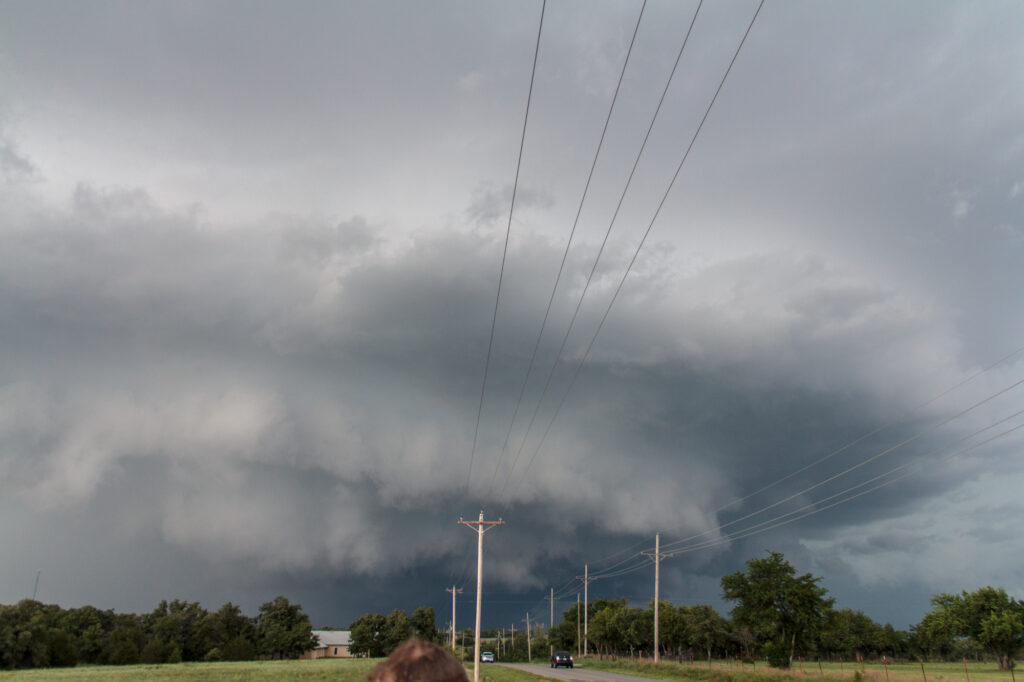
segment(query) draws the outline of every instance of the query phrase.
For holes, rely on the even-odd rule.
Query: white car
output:
[[[481,662],[485,663],[488,662],[493,663],[495,660],[494,654],[491,652],[481,652]]]

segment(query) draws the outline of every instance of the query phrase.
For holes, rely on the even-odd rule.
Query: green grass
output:
[[[143,680],[149,682],[192,680],[207,680],[221,682],[274,680],[360,682],[381,659],[321,659],[317,660],[169,664],[161,665],[106,666],[84,666],[73,668],[50,668],[1,672],[0,678],[17,682],[33,680],[59,680],[69,682],[83,682]],[[802,673],[798,662],[790,671],[773,670],[760,663],[756,666],[716,661],[709,671],[706,662],[684,663],[664,662],[656,666],[649,659],[640,661],[623,660],[613,661],[588,658],[577,662],[582,667],[655,679],[706,682],[799,682],[817,680],[824,682],[853,682],[854,673],[862,671],[860,664],[848,662],[844,664],[823,662],[820,673],[817,662],[804,662]],[[967,676],[962,663],[925,663],[927,682],[969,682],[994,682],[1013,682],[1009,671],[999,671],[994,663],[967,663]],[[536,682],[540,677],[498,665],[485,664],[480,668],[483,682]],[[889,682],[924,682],[919,663],[900,663],[888,665]],[[885,682],[885,667],[879,663],[866,663],[863,668],[864,682]],[[472,680],[472,666],[467,666],[468,676]]]
[[[683,663],[663,662],[657,666],[649,659],[640,661],[622,660],[614,661],[589,658],[577,662],[581,667],[666,680],[693,680],[707,682],[794,682],[794,678],[822,680],[826,682],[852,682],[856,672],[860,672],[866,682],[925,682],[920,663],[903,663],[884,665],[878,662],[862,664],[847,662],[842,664],[822,662],[820,669],[817,661],[795,662],[790,671],[772,669],[761,663],[756,666],[715,660],[710,670],[706,662]],[[1014,682],[1010,671],[1000,671],[994,662],[984,663],[968,662],[966,675],[962,663],[924,663],[928,682],[969,682],[1002,682]]]
[[[319,659],[313,660],[162,664],[158,665],[86,666],[71,668],[47,668],[0,672],[0,678],[18,682],[36,680],[59,680],[63,682],[85,682],[142,680],[149,682],[193,680],[222,682],[275,680],[290,681],[311,681],[328,680],[340,682],[362,682],[370,670],[383,659]],[[489,664],[481,667],[481,679],[486,682],[535,682],[540,678],[523,672]],[[468,677],[472,680],[472,668],[468,667]]]
[[[89,681],[113,680],[117,681],[142,680],[156,682],[166,680],[207,680],[226,681],[295,680],[300,681],[335,680],[343,682],[363,681],[369,671],[380,659],[319,659],[313,660],[242,662],[190,663],[152,665],[102,666],[83,666],[72,668],[52,668],[25,670],[2,673],[5,680],[27,681],[34,680]]]

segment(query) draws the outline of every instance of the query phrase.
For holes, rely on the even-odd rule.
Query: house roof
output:
[[[313,630],[313,634],[318,638],[318,647],[343,646],[349,646],[351,643],[351,632],[347,630]]]

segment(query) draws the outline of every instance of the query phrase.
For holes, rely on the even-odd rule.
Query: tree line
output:
[[[969,593],[936,595],[932,600],[933,609],[909,631],[898,631],[890,624],[880,625],[858,610],[836,609],[820,579],[809,574],[799,575],[780,552],[769,552],[767,556],[749,561],[746,569],[721,578],[722,597],[733,604],[729,619],[720,615],[709,605],[677,605],[662,601],[659,611],[659,643],[663,656],[682,658],[735,658],[749,661],[764,660],[774,667],[788,668],[796,658],[857,661],[873,658],[940,660],[992,657],[1003,670],[1012,666],[1014,657],[1024,644],[1024,604],[1011,597],[1001,588],[983,587]],[[600,654],[631,656],[653,654],[653,601],[645,608],[629,607],[626,600],[595,599],[587,605],[588,649]],[[578,650],[577,607],[574,603],[563,615],[563,622],[551,629],[548,640],[557,649]]]
[[[746,562],[746,569],[721,578],[722,597],[733,605],[727,618],[708,605],[660,604],[659,645],[665,658],[765,660],[774,667],[788,668],[796,658],[857,661],[880,658],[925,660],[994,659],[1001,669],[1009,669],[1024,643],[1024,603],[1009,596],[1002,588],[986,586],[967,593],[934,595],[931,609],[918,624],[905,631],[877,623],[858,610],[836,609],[819,577],[798,574],[780,552]],[[262,605],[253,619],[229,602],[211,613],[197,602],[163,601],[148,615],[119,614],[89,606],[66,610],[32,600],[0,606],[0,668],[234,660],[296,657],[317,645],[307,614],[282,596]],[[602,655],[647,656],[653,655],[653,601],[644,608],[632,607],[623,599],[595,599],[586,605],[587,649]],[[448,638],[436,628],[434,609],[421,606],[410,615],[398,609],[388,615],[366,613],[350,623],[352,655],[387,656],[398,644],[412,636],[444,644]],[[575,652],[580,646],[581,606],[574,604],[563,613],[563,621],[545,633],[542,628],[501,638],[499,630],[481,634],[494,640],[502,660],[525,660],[531,651],[546,658],[548,646]],[[472,630],[460,634],[472,648]]]
[[[299,606],[280,596],[263,604],[254,619],[244,615],[239,607],[229,602],[216,611],[208,611],[197,602],[163,600],[152,612],[143,615],[118,613],[89,606],[67,609],[26,599],[12,605],[0,605],[0,668],[56,667],[95,664],[167,663],[189,661],[253,660],[258,657],[277,658],[294,658],[317,645],[309,619]]]
[[[420,607],[414,611],[411,617],[401,610],[395,610],[387,616],[374,613],[361,615],[349,625],[351,642],[349,648],[350,654],[374,657],[387,656],[400,644],[409,638],[415,636],[438,644],[442,644],[442,635],[436,628],[434,611],[432,607]]]

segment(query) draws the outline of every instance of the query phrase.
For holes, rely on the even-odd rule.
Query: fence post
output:
[[[963,665],[965,674],[966,682],[970,682],[970,680],[965,657],[964,659],[963,657]]]
[[[927,682],[927,678],[923,661],[920,661],[921,671],[922,669],[923,682]]]
[[[887,659],[884,655],[883,658],[883,664],[885,668],[886,682],[889,682],[889,677],[887,663]]]
[[[820,659],[818,660],[819,670],[819,671],[822,677],[824,677],[823,668]]]

